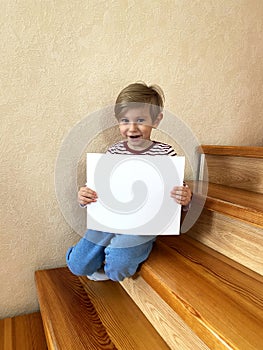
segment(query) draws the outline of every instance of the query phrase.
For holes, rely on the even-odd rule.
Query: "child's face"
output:
[[[162,113],[157,117],[156,121],[153,122],[151,117],[148,104],[147,106],[136,108],[132,108],[127,110],[121,117],[119,121],[119,127],[122,137],[126,138],[128,142],[128,146],[133,149],[142,150],[148,147],[152,129],[157,127],[159,123],[162,118]]]

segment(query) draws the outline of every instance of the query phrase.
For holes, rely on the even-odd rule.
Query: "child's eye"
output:
[[[120,120],[120,124],[128,124],[129,122],[129,120],[125,118],[123,118]]]
[[[138,124],[143,124],[145,120],[143,118],[139,118],[137,121]]]

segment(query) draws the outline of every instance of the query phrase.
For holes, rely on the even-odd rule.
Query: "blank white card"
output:
[[[180,234],[181,206],[176,203],[174,199],[170,197],[170,192],[174,186],[182,186],[184,177],[185,157],[177,156],[173,157],[167,156],[124,155],[89,153],[87,155],[87,186],[97,192],[98,198],[97,202],[92,203],[87,206],[87,227],[94,230],[121,234],[136,235],[176,235]]]

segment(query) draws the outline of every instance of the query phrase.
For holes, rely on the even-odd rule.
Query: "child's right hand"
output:
[[[87,205],[93,202],[96,202],[98,197],[96,192],[91,189],[87,187],[81,187],[78,193],[78,202],[83,206]]]

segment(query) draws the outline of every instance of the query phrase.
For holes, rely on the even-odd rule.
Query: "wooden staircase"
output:
[[[263,350],[263,229],[263,147],[238,147],[202,146],[203,157],[206,159],[209,173],[209,187],[204,209],[199,219],[187,233],[180,236],[160,236],[157,241],[149,258],[142,266],[137,278],[129,278],[120,283],[110,281],[94,282],[72,275],[67,268],[36,271],[36,282],[46,341],[39,313],[35,315],[35,321],[19,328],[17,321],[9,319],[0,321],[0,350],[23,349],[50,349],[63,350],[102,349],[146,349],[157,350],[161,349],[196,350],[220,349]],[[16,346],[19,333],[25,347]],[[36,331],[41,335],[37,337],[41,345],[35,345]],[[23,316],[27,321],[32,315]]]
[[[263,249],[263,147],[236,147],[202,146],[207,163],[209,175],[208,195],[200,218],[187,234],[179,236],[160,237],[157,242],[149,258],[143,265],[140,272],[140,277],[136,280],[127,279],[121,284],[141,308],[167,342],[172,349],[197,349],[201,348],[222,349],[259,350],[263,349]],[[166,310],[160,310],[161,318],[165,318],[170,330],[169,334],[160,326],[152,310],[158,309],[161,299],[170,307]],[[192,339],[192,332],[180,332],[186,324],[204,342],[193,345],[186,344],[183,339]],[[177,323],[181,323],[181,328],[172,327],[174,320],[168,315],[178,315]]]

